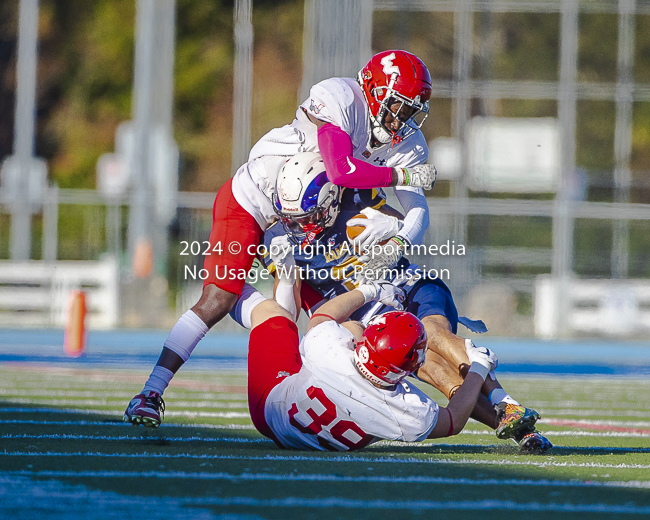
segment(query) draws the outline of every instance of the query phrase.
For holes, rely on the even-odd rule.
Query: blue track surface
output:
[[[598,340],[548,341],[529,339],[497,338],[476,338],[475,343],[489,347],[497,353],[500,361],[499,372],[599,375],[650,376],[650,342],[622,342]],[[62,348],[64,336],[63,330],[0,330],[0,362],[37,362],[75,366],[99,365],[118,368],[147,368],[154,365],[169,331],[149,330],[92,331],[88,335],[85,354],[78,358],[66,357]],[[203,339],[186,365],[187,369],[246,369],[247,334],[227,334],[213,331]]]

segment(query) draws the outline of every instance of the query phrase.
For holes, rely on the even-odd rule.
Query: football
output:
[[[348,225],[346,229],[347,238],[351,242],[360,234],[365,230],[365,227],[356,225],[352,226]],[[368,218],[364,215],[360,213],[351,218],[358,219],[366,219]]]
[[[364,226],[355,225],[351,226],[349,224],[346,228],[347,237],[350,243],[365,230]],[[367,219],[367,217],[363,214],[360,213],[351,218],[358,219]],[[387,244],[388,240],[382,241],[378,243],[381,245]]]

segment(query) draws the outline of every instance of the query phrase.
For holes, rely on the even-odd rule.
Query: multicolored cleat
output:
[[[161,423],[165,408],[165,403],[161,396],[155,392],[148,392],[147,395],[143,394],[138,394],[131,400],[124,413],[123,420],[129,422],[135,426],[143,425],[150,428],[157,428]]]
[[[517,440],[518,434],[522,432],[532,432],[535,428],[535,424],[540,417],[539,413],[532,409],[519,405],[515,405],[502,402],[495,406],[499,423],[496,429],[496,436],[500,439],[505,439],[512,438]]]
[[[540,417],[539,413],[532,409],[527,408],[523,406],[504,403],[500,403],[495,408],[499,423],[496,430],[496,436],[501,439],[512,439],[519,444],[520,453],[525,454],[543,454],[553,447],[552,443],[535,429],[535,425]]]

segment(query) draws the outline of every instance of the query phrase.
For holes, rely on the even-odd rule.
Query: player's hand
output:
[[[405,168],[400,168],[402,175],[398,175],[401,181],[401,185],[422,188],[426,190],[432,189],[437,176],[437,170],[433,165],[427,164],[423,164]]]
[[[361,214],[365,215],[367,219],[359,218],[355,218],[351,219],[347,222],[347,226],[361,226],[365,228],[353,241],[353,245],[362,251],[381,241],[388,239],[396,235],[404,224],[394,216],[387,215],[375,209],[369,207],[361,210]]]
[[[370,301],[376,301],[394,308],[398,310],[403,310],[403,303],[406,297],[405,291],[401,288],[396,286],[385,280],[377,280],[379,281],[368,282],[359,286],[357,289],[363,293],[366,304]]]
[[[496,354],[488,348],[475,346],[471,340],[466,340],[466,352],[470,363],[477,363],[486,368],[488,372],[495,370],[498,365],[498,360]]]
[[[360,283],[386,278],[384,271],[391,268],[396,265],[403,255],[405,247],[403,242],[396,237],[392,237],[385,245],[373,245],[363,256],[359,257],[359,261],[365,262],[365,265],[357,278]]]
[[[289,240],[288,235],[283,235],[281,236],[277,236],[272,239],[269,249],[270,260],[274,263],[277,272],[286,271],[291,268],[295,268],[295,261],[293,253],[293,245]]]

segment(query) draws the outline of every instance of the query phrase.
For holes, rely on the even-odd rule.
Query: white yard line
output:
[[[128,403],[127,399],[121,400],[111,399],[90,399],[86,398],[72,399],[62,399],[56,398],[48,399],[44,398],[36,399],[32,399],[21,397],[11,399],[11,402],[24,405],[29,404],[52,406],[99,406],[112,407],[116,409],[125,408]],[[198,400],[196,401],[187,400],[183,401],[174,401],[174,408],[211,408],[215,409],[224,408],[230,408],[247,409],[247,403],[243,402],[227,402]],[[186,410],[176,411],[169,412],[173,414],[185,414],[190,412]]]
[[[415,476],[402,477],[396,476],[346,476],[335,474],[283,474],[249,473],[236,474],[228,473],[161,471],[60,471],[43,470],[39,471],[23,470],[22,471],[0,472],[2,474],[22,477],[45,478],[147,478],[174,479],[248,481],[309,482],[357,482],[403,484],[412,484],[416,483],[444,485],[494,486],[566,487],[600,487],[649,489],[650,481],[610,481],[604,482],[598,481],[510,479],[480,479]]]
[[[578,424],[586,426],[612,426],[631,427],[650,428],[650,421],[633,421],[611,420],[602,420],[576,419],[572,420],[566,417],[560,418],[545,417],[538,422],[538,424],[559,424],[564,421],[570,421],[574,424]]]
[[[632,431],[628,432],[611,431],[595,432],[580,430],[544,430],[543,435],[557,437],[583,437],[606,438],[645,438],[650,437],[650,433]],[[109,423],[98,421],[58,421],[14,420],[0,420],[0,424],[67,425],[99,425],[111,427],[122,426],[121,422]],[[161,433],[165,428],[174,427],[208,428],[219,429],[254,429],[253,425],[247,424],[238,425],[234,424],[217,425],[201,424],[181,424],[165,423],[161,430],[155,430]],[[246,413],[225,412],[221,413],[199,412],[184,412],[182,416],[195,417],[245,418],[250,416]],[[492,437],[495,433],[491,430],[480,430],[466,429],[458,435],[481,436]],[[398,446],[409,446],[409,443],[394,441],[380,441],[379,445]],[[102,414],[115,415],[103,410]],[[35,409],[27,409],[24,411],[32,411]],[[64,413],[58,409],[57,413]],[[91,413],[86,411],[80,413]],[[124,426],[131,426],[125,423]]]
[[[650,430],[648,433],[642,432],[621,432],[617,431],[607,432],[596,432],[580,430],[548,430],[542,427],[541,432],[544,436],[550,436],[559,437],[563,436],[574,437],[605,437],[628,438],[645,438],[650,437]],[[494,431],[490,430],[465,430],[458,435],[469,435],[478,436],[487,435],[491,436],[494,435]]]
[[[39,439],[62,440],[106,440],[113,441],[136,440],[148,440],[157,439],[176,442],[219,442],[248,443],[271,442],[269,439],[249,439],[233,437],[219,437],[217,438],[192,436],[194,437],[172,437],[147,435],[139,436],[114,436],[63,434],[45,434],[39,435],[17,434],[15,435],[9,434],[0,435],[0,439]]]
[[[47,421],[25,420],[0,420],[0,424],[20,424],[43,425],[71,425],[86,426],[86,425],[110,427],[126,427],[133,428],[133,425],[123,422],[88,421]],[[202,424],[186,424],[164,423],[164,429],[173,428],[198,428],[221,429],[256,430],[252,424],[224,424],[220,425]],[[155,430],[159,432],[160,430]]]
[[[572,410],[547,408],[538,410],[542,416],[542,417],[546,419],[558,416],[564,417],[565,416],[597,416],[620,417],[631,417],[650,418],[650,411],[638,411],[632,410],[618,411],[598,409],[598,410],[585,408],[581,409],[570,409]]]
[[[544,460],[529,460],[519,461],[513,460],[453,459],[422,458],[406,457],[402,458],[388,457],[371,457],[362,452],[343,455],[334,455],[328,452],[319,452],[320,456],[312,455],[276,455],[270,454],[263,456],[226,455],[149,453],[108,453],[96,452],[10,451],[4,450],[0,456],[23,457],[86,457],[108,458],[173,459],[230,460],[263,461],[296,462],[310,461],[339,463],[344,462],[361,463],[422,464],[465,465],[486,465],[546,467],[598,468],[607,469],[650,469],[650,465],[593,463],[557,462],[548,458]],[[606,448],[608,450],[629,453],[648,450],[636,450],[632,448]],[[442,445],[438,444],[428,446],[449,448],[458,447],[477,447],[473,445]],[[248,439],[240,442],[272,442],[266,439]],[[604,449],[604,448],[585,448],[585,450]]]
[[[614,411],[626,411],[631,409],[638,411],[650,411],[650,407],[643,398],[633,403],[629,402],[621,402],[620,400],[612,401],[599,401],[586,395],[583,400],[560,401],[541,401],[534,399],[525,399],[520,396],[516,397],[527,406],[535,409],[540,410],[557,408],[569,411],[584,409],[586,404],[590,410],[602,410],[603,412]],[[644,395],[643,390],[639,389],[639,396]]]
[[[33,408],[0,408],[0,413],[41,413],[74,414],[96,414],[116,416],[118,410],[76,409]],[[191,411],[171,411],[165,413],[165,417],[201,417],[224,418],[250,418],[249,412],[213,412]],[[121,417],[122,411],[120,408],[119,414]]]

